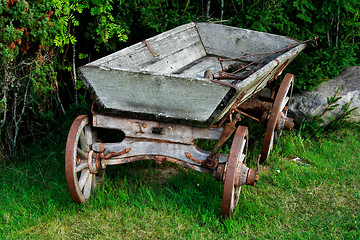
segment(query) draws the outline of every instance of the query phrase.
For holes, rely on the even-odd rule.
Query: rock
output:
[[[342,112],[341,109],[344,104],[349,103],[352,98],[353,98],[352,104],[350,105],[350,109],[357,107],[359,108],[351,112],[349,121],[360,122],[360,66],[354,66],[346,69],[337,77],[321,84],[312,92],[306,92],[295,94],[293,94],[290,105],[288,115],[293,118],[296,123],[301,123],[304,119],[309,120],[312,116],[319,115],[328,107],[327,98],[334,96],[339,87],[341,88],[337,96],[342,98],[336,103],[339,104],[333,111],[327,111],[322,120],[325,120],[325,124],[329,122],[329,117],[333,117]]]

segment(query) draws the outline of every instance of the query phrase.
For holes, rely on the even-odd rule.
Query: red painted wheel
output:
[[[291,98],[294,81],[294,75],[287,73],[284,78],[277,93],[273,107],[270,112],[270,116],[268,121],[261,153],[261,157],[260,162],[265,161],[268,157],[273,146],[275,140],[279,138],[283,129],[285,125],[291,125],[287,128],[291,128],[293,124],[291,120],[289,121],[290,123],[287,122],[287,116],[288,106]]]
[[[248,131],[247,127],[239,126],[235,134],[231,148],[229,157],[224,170],[224,187],[222,205],[221,214],[230,218],[231,218],[236,207],[238,202],[241,189],[241,186],[236,186],[236,180],[241,173],[241,169],[243,164],[244,164],[247,153],[248,143]]]
[[[100,170],[100,165],[99,158],[97,161],[93,150],[91,150],[92,143],[96,142],[96,132],[92,128],[91,124],[89,124],[89,118],[85,115],[81,115],[76,118],[73,123],[68,134],[65,155],[65,169],[68,188],[72,199],[77,203],[82,203],[88,200],[93,189],[102,183],[103,179],[104,170]]]

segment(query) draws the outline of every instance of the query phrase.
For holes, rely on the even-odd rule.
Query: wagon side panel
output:
[[[198,31],[207,54],[215,55],[229,58],[233,58],[256,53],[271,52],[287,47],[288,45],[297,43],[298,42],[287,37],[245,29],[216,24],[202,23],[196,23]],[[254,61],[260,57],[258,56],[253,56],[243,59],[245,61]]]
[[[189,64],[196,60],[205,56],[206,54],[197,31],[194,23],[190,23],[171,30],[153,37],[98,60],[91,63],[91,65],[95,65],[113,69],[122,69],[132,71],[139,71],[152,72],[160,74],[169,74],[178,70],[184,66]]]
[[[82,67],[80,70],[82,78],[86,83],[87,87],[91,88],[99,105],[109,110],[150,114],[171,118],[191,120],[203,122],[207,121],[210,116],[229,90],[229,87],[213,83],[205,79],[197,79],[183,78],[171,76],[142,73],[129,72],[117,70],[107,70],[96,67]]]

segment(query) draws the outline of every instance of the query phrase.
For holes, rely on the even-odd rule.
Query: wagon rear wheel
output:
[[[262,149],[260,162],[265,161],[268,157],[273,146],[275,140],[279,138],[283,128],[292,129],[293,125],[292,119],[288,118],[287,117],[288,108],[292,93],[293,86],[294,82],[294,75],[287,73],[284,78],[281,84],[275,99],[273,107],[271,110],[266,130]]]
[[[96,142],[96,133],[92,128],[91,124],[89,124],[89,117],[85,115],[81,115],[76,118],[71,127],[68,135],[65,153],[65,167],[67,184],[72,200],[77,203],[82,203],[88,200],[93,189],[102,183],[103,179],[104,170],[101,170],[100,160],[96,159],[96,155],[91,149],[92,143]]]
[[[238,202],[241,189],[241,186],[236,186],[236,179],[240,177],[242,166],[244,164],[247,153],[248,143],[248,131],[247,127],[239,126],[235,134],[231,148],[229,157],[227,162],[225,166],[224,175],[224,187],[221,214],[230,218],[231,218],[236,207]]]

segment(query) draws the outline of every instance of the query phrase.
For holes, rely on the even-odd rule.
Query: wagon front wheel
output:
[[[102,183],[103,179],[104,170],[102,170],[99,158],[96,158],[96,154],[91,149],[92,144],[96,141],[96,133],[89,122],[89,117],[85,115],[81,115],[76,118],[73,123],[68,134],[65,155],[65,168],[67,184],[72,200],[77,203],[82,203],[88,200],[93,189]]]
[[[270,114],[265,134],[263,145],[261,152],[261,156],[260,161],[261,162],[265,161],[268,157],[273,146],[275,140],[279,138],[283,129],[291,129],[294,125],[291,118],[287,117],[288,108],[292,92],[294,81],[294,75],[287,73],[284,78],[281,84],[277,94],[272,108]]]
[[[225,165],[223,180],[224,180],[224,186],[222,206],[221,212],[223,216],[231,218],[236,207],[238,202],[241,189],[240,179],[242,172],[245,166],[244,164],[247,153],[248,141],[248,131],[247,127],[240,126],[236,131],[232,144],[229,157],[227,162]]]

